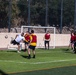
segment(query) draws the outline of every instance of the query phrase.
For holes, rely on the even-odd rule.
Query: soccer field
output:
[[[0,51],[0,75],[4,75],[2,74],[5,73],[8,75],[18,75],[16,74],[20,75],[18,74],[23,75],[47,75],[45,74],[49,75],[76,75],[76,71],[74,71],[76,68],[76,54],[75,54],[70,50],[67,51],[66,48],[60,48],[56,49],[52,49],[48,50],[40,49],[36,49],[36,57],[35,59],[31,58],[32,59],[27,59],[27,52],[23,52],[23,51],[20,53],[15,52],[17,51],[8,50]],[[73,71],[73,74],[72,73]]]

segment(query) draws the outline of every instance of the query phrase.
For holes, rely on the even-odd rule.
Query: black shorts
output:
[[[44,41],[46,45],[47,43],[48,45],[49,41]]]
[[[24,41],[25,44],[29,44],[29,42]]]
[[[21,43],[19,43],[14,40],[13,41],[12,39],[11,44],[15,45],[19,45]]]
[[[33,50],[35,50],[35,48],[36,46],[29,45],[31,46],[28,47]]]
[[[74,41],[69,42],[73,44],[74,44]]]

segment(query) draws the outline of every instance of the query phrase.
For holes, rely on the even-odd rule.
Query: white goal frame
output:
[[[48,27],[44,26],[46,27],[42,26],[21,26],[21,34],[23,32],[23,28],[37,28],[41,29],[39,28],[43,29],[41,28],[46,29],[44,28],[49,29],[53,29],[54,31],[53,36],[54,34],[54,41],[53,39],[54,44],[53,42],[53,48],[55,48],[55,40],[56,28],[54,27]]]

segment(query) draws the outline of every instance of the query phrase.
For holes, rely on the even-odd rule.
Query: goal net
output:
[[[48,31],[49,31],[51,36],[51,40],[49,46],[50,44],[50,49],[53,48],[55,48],[55,27],[49,27],[37,26],[21,26],[21,33],[24,32],[24,33],[29,30],[29,31],[33,29],[34,30],[36,35],[37,35],[37,48],[44,48],[44,42],[43,38],[47,30]]]

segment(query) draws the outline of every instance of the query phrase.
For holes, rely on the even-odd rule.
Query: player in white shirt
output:
[[[23,40],[24,42],[24,33],[22,33],[18,35],[17,34],[14,40],[10,42],[12,43],[11,44],[19,46],[18,47],[18,53],[20,53],[20,44]]]

